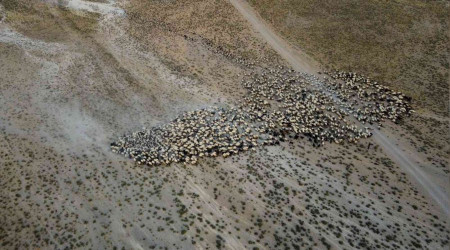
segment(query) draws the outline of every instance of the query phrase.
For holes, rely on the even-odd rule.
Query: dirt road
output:
[[[0,142],[0,206],[0,244],[4,249],[53,248],[200,249],[215,248],[219,245],[231,249],[277,249],[282,247],[317,248],[374,248],[382,242],[384,248],[412,248],[416,242],[429,249],[446,249],[448,229],[434,218],[438,207],[431,206],[403,175],[403,171],[392,171],[379,162],[387,157],[383,151],[357,151],[360,145],[348,144],[348,148],[328,143],[318,150],[306,140],[261,148],[227,158],[207,156],[195,165],[174,164],[169,167],[144,167],[110,151],[109,144],[125,133],[167,124],[181,114],[212,106],[233,105],[247,92],[242,86],[243,75],[254,73],[254,69],[216,49],[224,41],[241,46],[232,53],[255,51],[275,65],[280,59],[230,4],[212,0],[166,2],[140,1],[96,1],[70,0],[61,8],[49,0],[41,22],[21,26],[22,17],[30,19],[25,11],[16,13],[0,25]],[[271,42],[300,71],[315,72],[314,62],[298,53],[254,16],[253,20]],[[191,21],[195,24],[208,21],[214,28],[204,30],[185,25]],[[162,23],[150,23],[157,11],[163,12]],[[220,43],[208,43],[195,37],[215,37]],[[210,14],[198,15],[188,11],[196,8]],[[136,9],[155,9],[151,12],[137,12]],[[222,33],[220,23],[231,32]],[[229,42],[229,34],[240,38]],[[395,240],[385,241],[390,235],[396,235]]]
[[[305,54],[300,51],[294,49],[286,42],[269,28],[267,26],[253,9],[246,2],[239,0],[230,0],[231,4],[248,20],[255,30],[261,34],[261,35],[276,52],[288,62],[295,70],[304,72],[312,74],[318,71],[319,67],[317,62],[310,58]]]
[[[273,48],[276,51],[287,61],[288,61],[295,70],[309,73],[313,73],[317,72],[318,67],[316,63],[306,55],[303,53],[295,50],[285,41],[272,30],[245,1],[239,0],[230,0],[231,4],[245,17],[252,26]],[[391,158],[393,160],[403,169],[404,169],[415,182],[420,185],[443,211],[447,216],[450,215],[449,198],[448,190],[435,184],[423,170],[417,164],[410,160],[408,156],[391,140],[378,130],[375,130],[373,138]]]
[[[449,203],[449,195],[445,189],[436,184],[432,182],[426,173],[416,164],[396,145],[385,135],[379,130],[374,130],[374,134],[373,138],[393,160],[413,178],[429,195],[441,208],[445,212],[446,216],[450,214]]]

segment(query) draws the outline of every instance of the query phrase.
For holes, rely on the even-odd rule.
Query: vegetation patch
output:
[[[2,3],[5,9],[6,15],[6,22],[8,23],[15,29],[21,33],[32,38],[52,42],[66,40],[68,37],[65,32],[64,25],[67,24],[73,27],[77,30],[85,34],[95,31],[99,14],[83,12],[74,12],[60,5],[50,5],[39,1],[21,0],[14,1],[6,1]]]
[[[448,57],[448,3],[444,1],[428,1],[406,0],[387,1],[373,0],[364,1],[346,0],[288,0],[284,1],[266,0],[249,0],[250,4],[279,32],[293,44],[299,47],[324,65],[344,70],[360,72],[386,83],[412,97],[422,108],[426,108],[442,115],[448,115],[448,100],[449,96],[448,81],[449,62]]]

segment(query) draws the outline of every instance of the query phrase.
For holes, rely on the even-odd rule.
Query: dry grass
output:
[[[82,13],[74,13],[61,6],[55,5],[50,5],[40,1],[24,0],[4,1],[0,0],[6,11],[6,21],[14,28],[21,33],[32,38],[48,41],[60,41],[68,38],[64,29],[64,24],[69,24],[77,30],[85,34],[89,34],[95,30],[97,26],[98,14],[84,12]]]
[[[98,3],[108,3],[108,0],[86,0],[86,1]]]
[[[185,35],[193,37],[200,37],[209,41],[215,46],[219,46],[228,51],[234,51],[235,54],[245,58],[256,60],[264,56],[271,57],[276,57],[276,54],[264,43],[254,38],[251,29],[245,25],[245,21],[234,8],[231,4],[226,1],[204,0],[154,1],[131,0],[124,6],[131,22],[130,32],[133,36],[141,38],[145,36],[157,36],[167,34],[171,36],[176,35]]]
[[[43,39],[43,34],[49,35],[53,33],[56,35],[62,31],[50,14],[49,9],[47,5],[39,1],[25,0],[18,0],[12,1],[4,0],[0,0],[0,3],[4,6],[6,15],[6,22],[10,24],[14,28],[20,32],[29,36],[33,38]],[[53,38],[48,40],[54,40]]]
[[[267,0],[249,0],[253,7],[284,36],[292,43],[300,47],[324,65],[345,70],[353,70],[383,81],[413,97],[416,102],[416,107],[428,109],[442,115],[448,115],[449,102],[448,73],[449,68],[448,51],[448,1],[428,1],[406,0],[387,1],[375,0],[360,1],[352,0],[287,0],[283,1]]]

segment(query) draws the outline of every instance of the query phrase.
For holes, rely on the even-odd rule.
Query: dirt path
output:
[[[446,216],[450,214],[449,201],[449,195],[445,189],[434,183],[430,179],[426,173],[416,164],[396,145],[385,135],[381,132],[377,130],[374,130],[374,135],[373,137],[377,144],[381,146],[387,154],[419,184],[441,208],[445,212]]]
[[[309,73],[313,73],[317,72],[318,67],[316,62],[306,56],[304,53],[298,52],[292,48],[289,44],[276,34],[259,16],[245,1],[239,0],[230,0],[231,4],[245,17],[252,26],[286,61],[288,61],[295,70]],[[432,182],[425,172],[416,164],[410,160],[408,156],[391,140],[379,131],[375,130],[373,138],[388,155],[420,185],[439,206],[447,216],[450,215],[449,200],[449,195],[446,189],[439,186]]]
[[[267,41],[280,56],[290,63],[293,68],[298,71],[306,72],[312,74],[316,73],[319,69],[317,62],[310,58],[304,53],[300,51],[294,49],[280,37],[274,32],[268,26],[259,16],[245,1],[237,0],[230,0],[231,4],[247,19],[256,31],[260,33],[263,38]]]

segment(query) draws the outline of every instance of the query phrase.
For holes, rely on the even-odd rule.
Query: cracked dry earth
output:
[[[0,244],[2,249],[44,248],[71,249],[311,249],[363,249],[447,249],[449,244],[448,217],[428,195],[371,137],[365,139],[363,126],[354,129],[358,142],[322,143],[322,137],[310,134],[286,132],[283,123],[275,124],[281,131],[271,131],[268,116],[286,117],[267,107],[280,107],[271,100],[262,99],[261,92],[249,91],[247,87],[255,85],[248,77],[257,74],[268,74],[268,78],[289,67],[228,1],[92,1],[40,1],[38,14],[2,7],[5,18],[0,24]],[[263,131],[257,142],[272,139],[284,132],[283,138],[268,143],[263,147],[257,144],[228,157],[201,157],[181,163],[148,167],[113,152],[109,145],[123,135],[163,127],[193,111],[207,112],[225,109],[226,119],[257,120],[249,132]],[[401,125],[385,121],[382,130],[388,137],[412,152],[423,141],[409,126],[426,126],[421,120],[427,116],[403,117]],[[448,190],[448,162],[445,153],[432,147],[415,154],[414,160],[422,163],[434,182]],[[330,90],[340,89],[339,95],[349,95],[348,91],[337,84],[330,86]],[[323,95],[331,111],[338,107],[329,96]],[[313,129],[307,122],[298,120],[299,129]],[[233,129],[247,134],[244,122]],[[320,94],[309,88],[306,81],[304,86],[314,98]],[[247,111],[236,118],[233,107]],[[435,121],[433,127],[446,126],[445,122]],[[41,21],[43,25],[53,32],[42,32]],[[252,107],[265,115],[253,114]],[[269,96],[271,87],[262,92]]]

